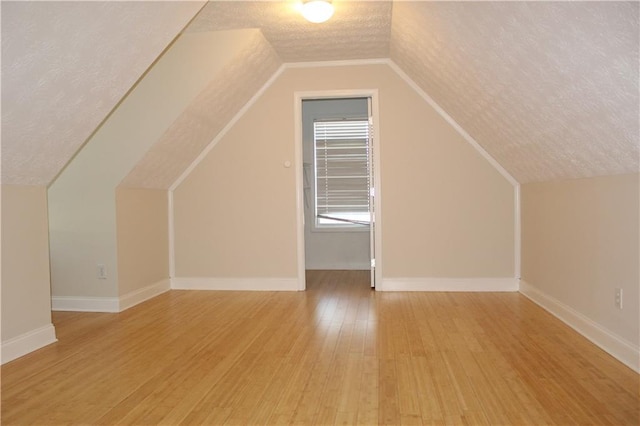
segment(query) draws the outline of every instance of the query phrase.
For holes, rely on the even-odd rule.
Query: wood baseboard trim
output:
[[[602,349],[636,372],[640,373],[640,348],[587,317],[579,312],[537,289],[537,288],[522,279],[519,292],[550,313]]]
[[[53,324],[49,324],[15,337],[2,342],[1,347],[1,363],[4,364],[57,341]]]

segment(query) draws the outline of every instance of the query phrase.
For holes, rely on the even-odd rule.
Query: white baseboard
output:
[[[299,284],[297,278],[225,278],[203,277],[188,277],[184,278],[173,278],[171,281],[171,288],[179,290],[215,290],[248,291],[299,291]]]
[[[514,292],[518,291],[520,281],[516,278],[437,278],[424,277],[426,278],[383,278],[381,283],[376,285],[376,290],[381,291],[420,291],[443,292]]]
[[[121,312],[167,291],[171,289],[169,279],[164,279],[153,284],[118,297],[85,297],[63,296],[52,296],[52,311],[59,311],[94,312],[116,313]]]
[[[640,373],[640,347],[635,345],[566,305],[554,298],[540,291],[522,279],[519,292],[575,330],[596,345],[635,371]]]
[[[48,345],[57,341],[55,334],[55,330],[53,324],[49,324],[44,326],[7,340],[2,342],[1,347],[1,363],[4,364],[29,353]]]
[[[116,297],[86,297],[64,296],[52,296],[52,310],[57,311],[95,312],[102,312],[115,313],[119,312],[119,299]]]
[[[119,312],[123,311],[163,293],[170,290],[171,286],[169,279],[165,279],[145,287],[126,294],[119,297]]]
[[[329,263],[315,264],[307,262],[305,264],[305,269],[310,270],[370,270],[372,262],[368,261],[363,263],[357,264],[352,264],[346,265],[337,263],[333,264]]]

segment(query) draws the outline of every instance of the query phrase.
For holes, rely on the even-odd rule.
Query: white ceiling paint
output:
[[[333,0],[337,11],[328,23],[317,25],[304,21],[289,0],[281,2],[216,1],[208,3],[185,31],[189,32],[257,28],[255,52],[246,51],[224,70],[171,127],[122,183],[129,186],[168,187],[263,83],[281,62],[295,62],[381,58],[390,58],[520,182],[638,172],[638,3],[586,2],[429,2],[415,1],[378,2]],[[141,2],[32,2],[2,3],[2,175],[4,183],[48,184],[199,7],[201,3]]]
[[[213,31],[227,29],[250,28],[260,28],[266,38],[284,62],[323,61],[388,57],[392,7],[392,1],[344,1],[334,0],[335,12],[331,19],[324,24],[314,24],[306,21],[297,10],[295,1],[221,1],[209,2],[189,26],[187,31]]]
[[[540,181],[637,172],[639,168],[638,29],[638,3],[582,2],[486,2],[471,3],[396,2],[394,6],[391,41],[391,58],[480,144],[520,182]]]
[[[8,184],[48,185],[125,94],[201,7],[203,2],[3,2],[2,10],[2,182]]]
[[[279,68],[281,60],[259,30],[254,30],[253,34],[233,58],[211,77],[211,82],[183,112],[144,157],[122,181],[122,186],[168,189],[235,115]]]

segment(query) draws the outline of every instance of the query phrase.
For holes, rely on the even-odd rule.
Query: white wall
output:
[[[181,35],[97,130],[82,149],[51,186],[49,190],[49,208],[52,274],[52,290],[54,297],[107,298],[119,297],[118,270],[116,200],[115,188],[179,115],[197,96],[253,34],[252,30],[192,33]],[[107,271],[107,279],[97,279],[96,264],[105,264]]]
[[[313,228],[314,218],[314,203],[315,191],[313,177],[314,151],[313,124],[314,120],[333,119],[368,118],[368,107],[366,99],[323,99],[303,101],[302,109],[303,133],[303,162],[310,165],[307,169],[309,187],[305,191],[305,255],[306,269],[362,270],[370,268],[370,236],[368,227],[360,227],[356,230],[341,231],[337,229],[325,230],[317,230]]]
[[[1,322],[2,362],[4,363],[55,341],[55,333],[51,320],[48,232],[47,231],[47,201],[46,188],[42,186],[24,186],[2,185],[1,190],[2,263],[1,280]]]
[[[522,292],[531,297],[568,322],[592,340],[634,368],[640,371],[638,347],[640,343],[640,288],[639,213],[640,174],[632,174],[563,181],[526,184],[522,186]],[[623,288],[623,309],[617,309],[614,302],[616,288]]]

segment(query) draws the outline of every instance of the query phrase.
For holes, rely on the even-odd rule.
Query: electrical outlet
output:
[[[623,308],[623,290],[620,288],[616,288],[615,291],[615,304],[616,308],[621,309]]]
[[[105,265],[103,264],[97,264],[97,278],[100,279],[106,279],[107,277],[107,270]]]

